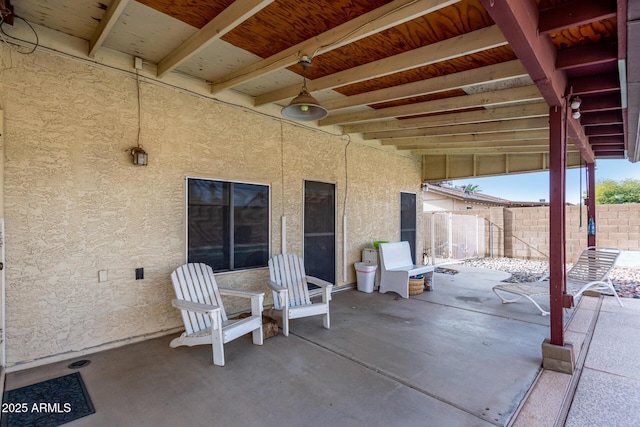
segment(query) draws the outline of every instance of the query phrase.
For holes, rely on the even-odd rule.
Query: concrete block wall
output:
[[[598,245],[617,247],[624,250],[636,251],[640,250],[640,204],[623,204],[621,205],[598,205],[596,209],[596,230],[597,241]]]
[[[518,258],[540,260],[548,260],[549,246],[549,207],[523,207],[521,208],[494,208],[463,211],[453,211],[457,215],[476,215],[485,219],[485,256]],[[640,204],[625,204],[621,205],[596,205],[596,240],[598,246],[608,246],[630,251],[640,251]],[[587,245],[587,208],[578,206],[568,206],[566,210],[566,254],[567,262],[574,262]]]

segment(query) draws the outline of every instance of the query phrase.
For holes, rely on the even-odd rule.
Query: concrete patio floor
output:
[[[436,274],[434,290],[404,300],[395,294],[364,293],[352,290],[334,293],[331,308],[332,330],[324,330],[320,317],[294,320],[289,338],[280,335],[267,339],[263,346],[253,346],[248,335],[225,345],[226,367],[212,365],[211,346],[170,349],[168,343],[175,335],[155,339],[54,364],[7,374],[5,391],[73,372],[67,366],[77,359],[89,359],[91,364],[79,370],[97,412],[67,425],[72,426],[173,426],[177,425],[290,426],[475,426],[506,425],[513,421],[524,398],[541,371],[541,343],[548,335],[548,320],[529,302],[503,305],[491,291],[492,284],[507,277],[507,273],[456,266],[460,273],[455,275]]]

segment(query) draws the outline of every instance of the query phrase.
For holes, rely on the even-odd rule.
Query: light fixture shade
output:
[[[291,102],[288,106],[283,108],[281,112],[284,117],[299,121],[304,121],[319,120],[325,118],[328,114],[328,110],[320,105],[317,100],[308,93],[306,89],[303,88],[299,95],[291,101]]]
[[[577,97],[575,97],[571,99],[571,103],[570,105],[573,110],[579,109],[581,105],[581,101],[582,102],[580,98],[576,96]]]
[[[572,117],[575,119],[579,119],[581,116],[581,114],[579,110],[575,110],[574,112],[573,110]]]
[[[133,157],[133,164],[139,166],[146,166],[148,162],[148,157],[147,153],[141,148],[139,147],[135,147],[131,149],[131,154]]]

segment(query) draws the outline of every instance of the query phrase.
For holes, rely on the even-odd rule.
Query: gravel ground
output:
[[[513,283],[520,282],[535,281],[548,272],[548,263],[543,261],[537,261],[507,258],[482,258],[464,261],[464,265],[473,267],[484,268],[509,272],[512,276],[504,281]],[[614,268],[610,274],[611,279],[617,292],[620,297],[635,298],[640,298],[640,269]],[[566,268],[571,268],[569,264]]]

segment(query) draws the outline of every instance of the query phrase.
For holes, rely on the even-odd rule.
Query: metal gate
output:
[[[465,215],[456,215],[449,212],[432,212],[425,214],[425,227],[424,252],[429,259],[430,263],[434,265],[455,260],[461,260],[479,257],[483,257],[485,252],[485,230],[484,219],[477,216]]]

